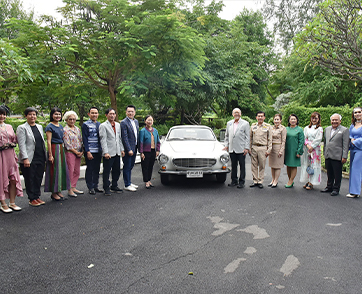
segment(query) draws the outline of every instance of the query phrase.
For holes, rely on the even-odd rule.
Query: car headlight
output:
[[[167,163],[169,159],[165,154],[161,154],[160,156],[159,154],[159,162],[162,164],[166,164]]]
[[[224,164],[226,164],[229,160],[229,155],[228,154],[224,154],[220,156],[220,161]]]

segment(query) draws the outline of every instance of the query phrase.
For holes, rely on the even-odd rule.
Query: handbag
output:
[[[312,166],[311,165],[311,157],[312,156],[308,155],[308,165],[306,169],[306,170],[309,175],[313,175],[314,174],[314,170]]]

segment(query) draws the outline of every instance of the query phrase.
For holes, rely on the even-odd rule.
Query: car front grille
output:
[[[176,167],[193,168],[202,168],[211,167],[216,164],[216,159],[208,158],[180,158],[176,159],[173,159],[173,163]]]

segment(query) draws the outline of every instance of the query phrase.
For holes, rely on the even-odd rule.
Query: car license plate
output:
[[[186,177],[189,178],[202,178],[203,176],[203,171],[187,171]]]

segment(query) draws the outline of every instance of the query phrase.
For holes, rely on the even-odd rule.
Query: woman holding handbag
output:
[[[310,124],[304,128],[304,152],[301,158],[301,172],[300,181],[306,184],[302,187],[308,190],[312,190],[314,185],[320,185],[321,181],[321,150],[320,145],[323,138],[323,129],[320,125],[321,121],[321,115],[317,112],[313,112],[310,118]]]

